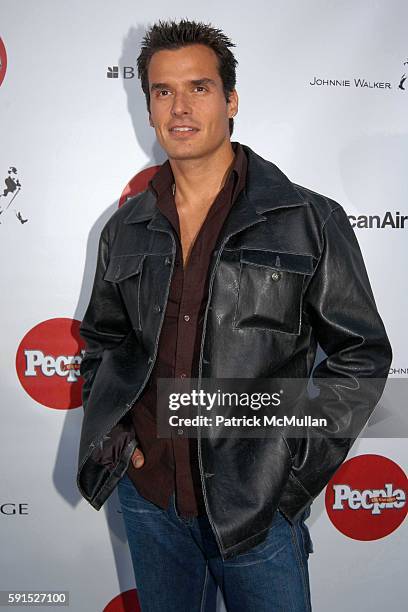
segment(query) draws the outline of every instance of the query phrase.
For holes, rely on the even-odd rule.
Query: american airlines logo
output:
[[[381,229],[404,229],[408,227],[408,215],[403,215],[398,211],[386,211],[382,214],[364,215],[347,215],[352,226],[356,228]]]

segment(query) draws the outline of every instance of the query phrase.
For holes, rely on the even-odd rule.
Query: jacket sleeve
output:
[[[304,437],[288,440],[288,446],[292,445],[292,469],[279,504],[282,511],[291,519],[296,519],[300,513],[323,489],[346,457],[352,445],[381,397],[387,378],[392,357],[392,351],[384,326],[377,309],[360,249],[353,229],[343,208],[339,205],[330,214],[323,227],[323,248],[314,274],[305,293],[303,311],[311,326],[318,342],[326,354],[326,358],[316,366],[311,379],[320,392],[319,398],[307,399],[302,408],[310,415],[329,416],[329,421],[336,427],[319,430],[305,428]],[[330,436],[335,430],[335,438]]]
[[[87,410],[89,397],[101,362],[103,353],[118,346],[132,330],[132,326],[122,299],[119,288],[116,283],[105,281],[104,277],[109,261],[109,245],[105,226],[101,234],[99,241],[96,269],[90,301],[80,326],[80,334],[86,343],[85,351],[80,367],[80,373],[83,379],[82,400],[84,412]],[[119,456],[130,440],[137,437],[128,413],[100,443],[93,453],[93,459],[111,468],[116,464]]]

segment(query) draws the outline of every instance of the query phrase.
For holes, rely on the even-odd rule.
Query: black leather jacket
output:
[[[226,439],[224,444],[205,437],[198,440],[199,466],[208,516],[224,560],[263,542],[277,506],[291,522],[298,520],[346,457],[354,439],[348,435],[353,413],[347,406],[356,376],[386,380],[392,357],[391,348],[373,296],[357,240],[343,208],[333,200],[291,182],[273,163],[265,160],[243,144],[248,159],[247,186],[235,202],[220,234],[209,272],[210,284],[201,345],[199,371],[202,378],[231,378],[310,377],[318,342],[328,357],[315,367],[312,379],[344,378],[348,394],[338,408],[350,413],[340,420],[346,436],[340,439],[307,437],[289,441],[284,436],[267,438],[261,445],[257,439]],[[84,415],[80,443],[77,482],[81,494],[98,511],[126,471],[137,442],[128,413],[145,387],[154,365],[174,264],[176,245],[171,225],[155,206],[155,196],[148,190],[126,202],[106,223],[100,238],[97,267],[91,299],[80,329],[87,346],[82,363]],[[371,398],[370,411],[374,408],[382,392],[383,384]]]

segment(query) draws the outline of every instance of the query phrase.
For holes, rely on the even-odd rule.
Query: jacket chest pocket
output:
[[[104,280],[115,284],[119,291],[133,326],[135,330],[141,330],[140,297],[141,279],[145,254],[136,254],[134,255],[124,255],[112,256],[109,262],[104,276]]]
[[[237,328],[250,328],[267,330],[299,335],[301,327],[302,299],[305,279],[313,273],[313,257],[310,255],[250,249],[241,249],[240,257],[239,288],[233,326]]]

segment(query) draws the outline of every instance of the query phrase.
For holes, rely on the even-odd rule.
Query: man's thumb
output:
[[[136,449],[132,456],[132,462],[135,468],[140,468],[144,463],[144,456],[141,450],[140,449]]]

